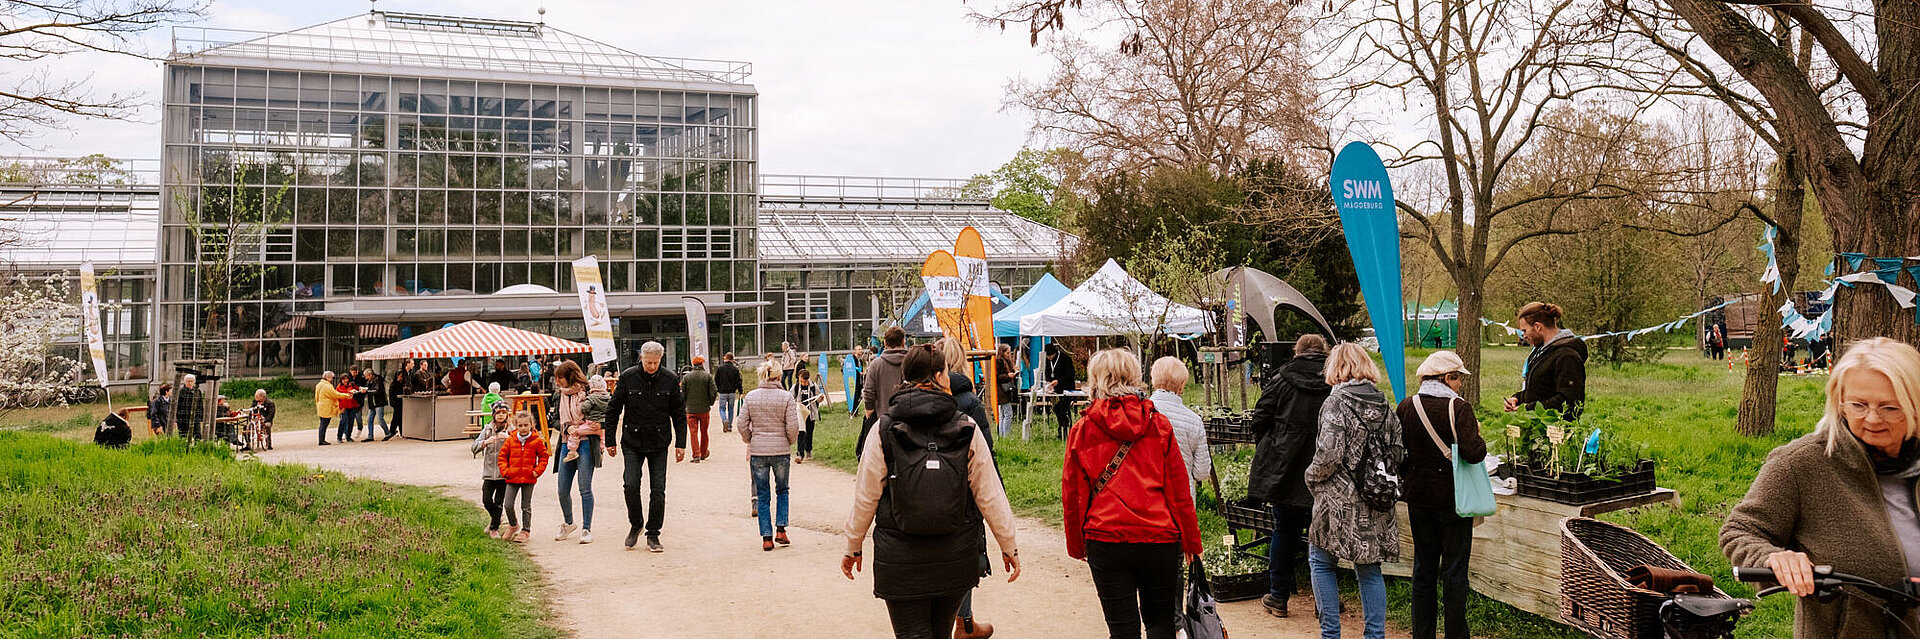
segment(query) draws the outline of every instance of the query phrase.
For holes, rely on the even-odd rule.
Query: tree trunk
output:
[[[1483,367],[1481,365],[1483,324],[1479,321],[1483,316],[1482,282],[1467,283],[1456,279],[1459,295],[1457,313],[1457,324],[1456,353],[1460,356],[1465,367],[1474,374],[1465,376],[1460,392],[1461,396],[1471,404],[1478,405],[1480,398]]]
[[[1775,245],[1780,281],[1778,292],[1769,284],[1761,283],[1761,302],[1748,354],[1746,375],[1738,408],[1736,427],[1739,433],[1749,436],[1760,436],[1772,433],[1775,425],[1778,381],[1781,361],[1781,345],[1785,332],[1775,311],[1789,300],[1795,289],[1799,262],[1799,243],[1806,197],[1804,174],[1793,152],[1785,152],[1780,155],[1773,177],[1773,218],[1780,228]]]
[[[1920,346],[1920,322],[1916,321],[1915,309],[1901,307],[1884,286],[1862,285],[1850,288],[1842,286],[1836,294],[1832,344],[1836,353],[1848,342],[1873,337],[1887,337]],[[1920,200],[1890,185],[1876,184],[1873,209],[1866,214],[1852,241],[1845,244],[1842,233],[1834,232],[1835,252],[1861,252],[1872,258],[1907,257],[1920,255],[1920,225],[1915,222],[1920,212]],[[1899,285],[1912,289],[1920,283],[1903,271],[1910,263],[1902,262],[1902,274],[1895,279]],[[1877,268],[1871,261],[1861,265],[1861,271]]]

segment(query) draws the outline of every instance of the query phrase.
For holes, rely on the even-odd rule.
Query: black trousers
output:
[[[964,595],[955,595],[928,599],[900,600],[885,600],[896,639],[950,639],[955,625],[955,616]]]
[[[1446,635],[1447,639],[1467,639],[1471,636],[1466,621],[1466,605],[1472,534],[1472,519],[1457,516],[1451,508],[1443,509],[1410,505],[1408,511],[1414,549],[1412,576],[1412,607],[1411,634],[1414,639],[1433,639],[1436,635],[1436,607],[1444,607]],[[1436,586],[1444,583],[1444,599],[1437,602]]]
[[[331,418],[324,417],[320,417],[318,430],[319,442],[324,443],[327,441],[325,435],[326,435]]]
[[[1178,618],[1182,553],[1178,543],[1111,543],[1087,540],[1086,556],[1111,639],[1139,639],[1144,624],[1146,639],[1173,639]]]
[[[808,418],[804,429],[799,432],[798,436],[798,440],[795,453],[803,457],[813,457],[813,436],[818,423],[814,420]]]
[[[636,451],[624,449],[620,452],[624,462],[624,496],[631,528],[637,530],[643,529],[648,537],[658,537],[664,520],[666,485],[666,466],[668,462],[669,451],[665,448],[655,451]],[[641,491],[643,470],[650,493],[644,498]]]
[[[402,426],[402,412],[403,399],[397,396],[392,399],[389,418],[390,428],[387,435],[390,437],[399,432]]]
[[[506,488],[505,479],[484,479],[482,486],[482,505],[489,515],[489,530],[498,530],[503,510],[503,500]]]
[[[856,442],[856,447],[853,452],[857,463],[858,458],[864,450],[866,441],[870,433],[878,418],[877,412],[872,415],[863,416],[861,430]]]
[[[1299,564],[1307,551],[1303,536],[1311,521],[1311,508],[1291,505],[1275,505],[1273,508],[1275,527],[1271,532],[1269,551],[1269,594],[1278,599],[1286,599],[1297,590],[1295,578]]]
[[[1055,397],[1053,407],[1056,418],[1057,435],[1064,439],[1069,431],[1073,424],[1073,407],[1072,400],[1066,397]]]

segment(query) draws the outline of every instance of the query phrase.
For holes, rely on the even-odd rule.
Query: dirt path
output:
[[[534,498],[534,536],[525,546],[551,587],[558,624],[580,638],[645,636],[654,639],[730,637],[889,637],[884,604],[872,597],[869,573],[850,582],[838,574],[843,524],[851,502],[851,476],[817,465],[795,465],[792,476],[791,547],[763,553],[750,509],[745,446],[733,433],[722,434],[715,424],[712,457],[702,464],[681,463],[669,469],[667,514],[662,537],[666,553],[624,552],[621,543],[627,529],[619,459],[609,459],[594,478],[596,539],[590,546],[552,540],[561,519],[554,477],[543,476]],[[1043,522],[1021,519],[1018,533],[1026,570],[1019,581],[1010,585],[998,573],[975,592],[978,618],[997,625],[997,636],[1057,639],[1097,639],[1105,636],[1100,609],[1084,564],[1066,556],[1062,533]],[[313,430],[284,428],[275,437],[279,449],[260,455],[262,461],[301,463],[365,478],[434,487],[478,505],[480,463],[468,454],[466,442],[418,442],[406,440],[316,446]],[[1317,637],[1306,596],[1295,597],[1295,617],[1283,620],[1264,615],[1256,601],[1222,605],[1228,629],[1239,637]],[[1358,636],[1357,609],[1347,614],[1347,635]]]

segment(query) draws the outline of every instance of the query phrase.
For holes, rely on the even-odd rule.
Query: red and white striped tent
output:
[[[356,355],[357,360],[376,360],[519,356],[591,352],[591,346],[539,333],[501,326],[482,321],[467,321],[370,350]]]

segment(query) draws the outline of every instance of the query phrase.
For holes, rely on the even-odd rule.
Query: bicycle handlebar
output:
[[[1768,568],[1751,568],[1734,566],[1733,575],[1737,581],[1756,583],[1764,583],[1777,582],[1773,571]],[[1833,575],[1832,566],[1816,565],[1813,569],[1814,574],[1821,577]]]

